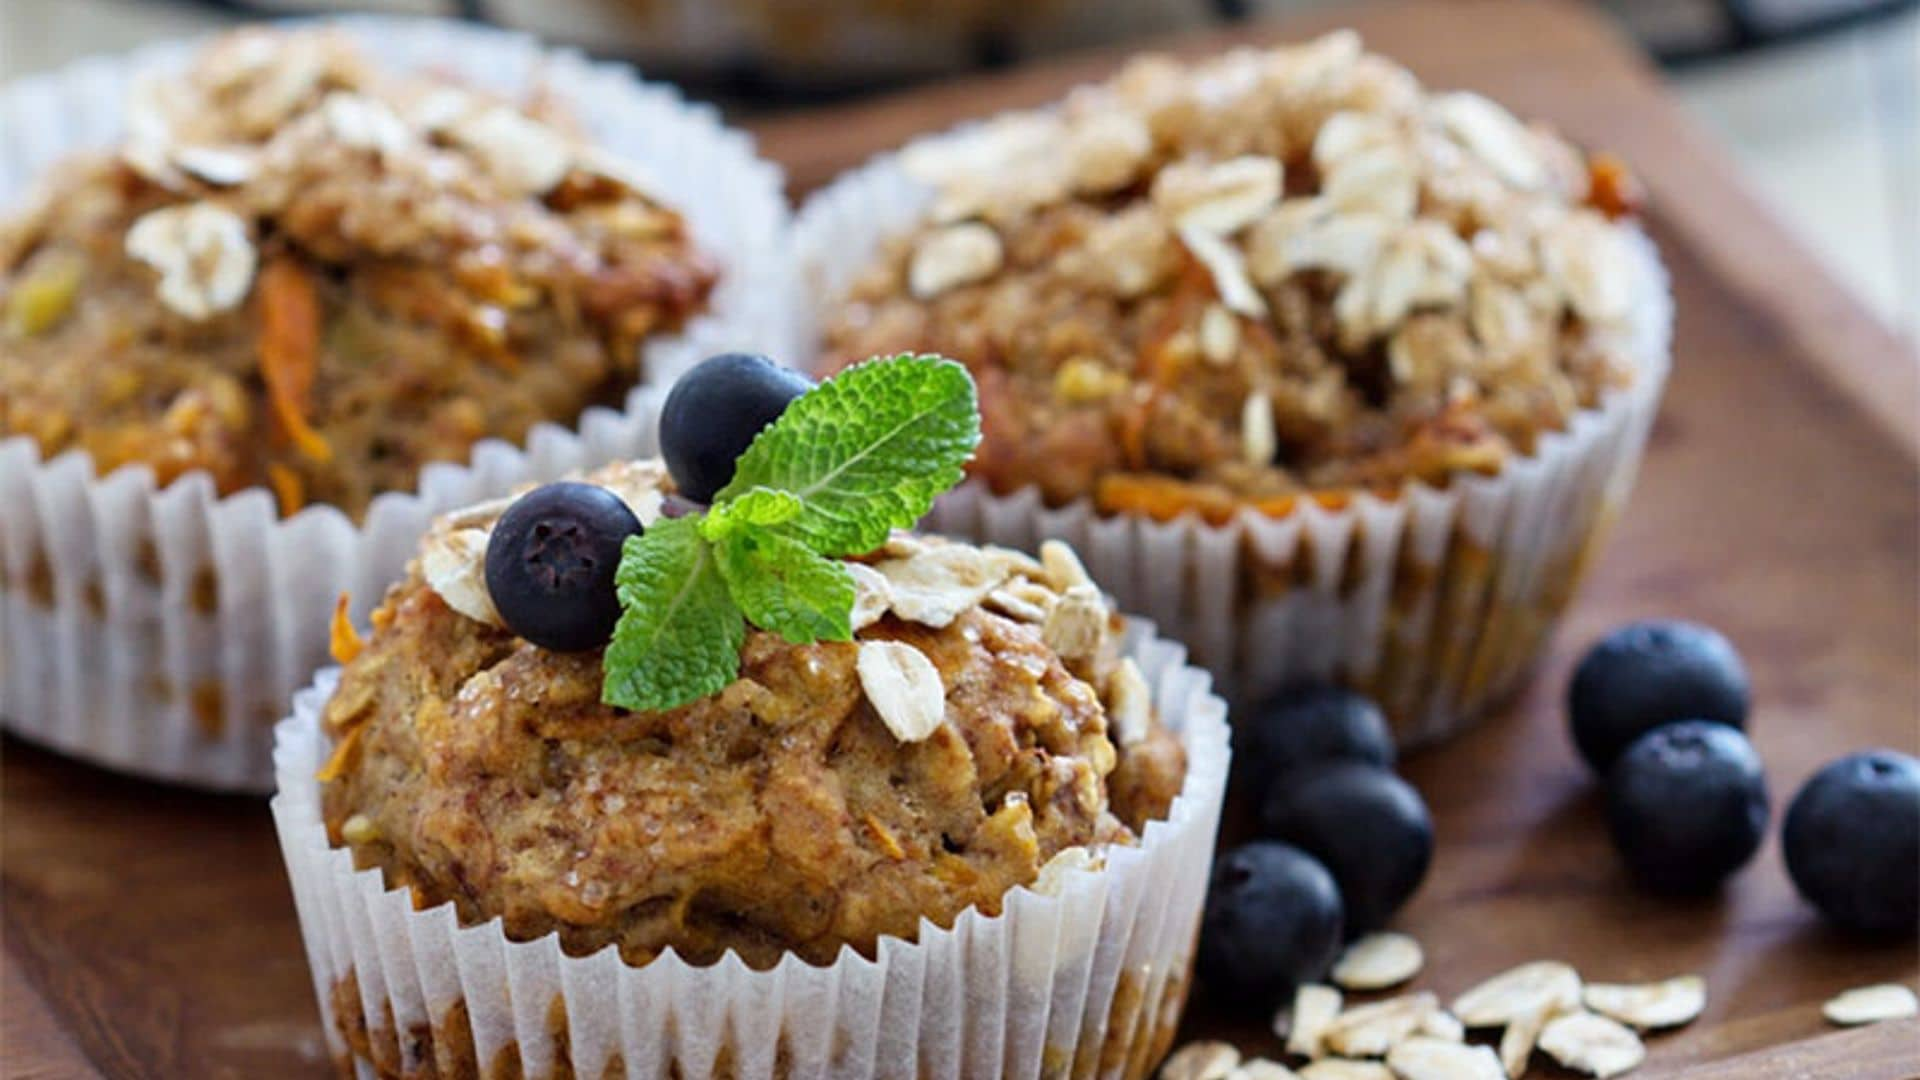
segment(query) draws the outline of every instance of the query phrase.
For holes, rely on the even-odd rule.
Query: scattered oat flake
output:
[[[1683,975],[1671,979],[1641,984],[1586,984],[1582,999],[1587,1009],[1644,1030],[1681,1026],[1700,1016],[1706,1004],[1706,988],[1704,979],[1697,975]]]
[[[1619,229],[1594,212],[1582,210],[1569,215],[1542,235],[1540,243],[1545,269],[1565,295],[1570,305],[1582,318],[1595,323],[1616,323],[1626,318],[1632,305],[1632,262]]]
[[[1394,145],[1384,145],[1365,150],[1345,159],[1324,175],[1320,197],[1328,204],[1346,213],[1373,214],[1392,221],[1408,221],[1414,217],[1418,201],[1419,181],[1417,166],[1407,149]]]
[[[1399,1080],[1503,1080],[1502,1064],[1490,1048],[1416,1035],[1395,1043],[1386,1056],[1386,1065]]]
[[[1203,357],[1213,366],[1227,366],[1234,360],[1240,348],[1241,328],[1238,318],[1222,304],[1214,303],[1204,308],[1199,324],[1197,337]]]
[[[927,235],[917,243],[908,267],[908,287],[914,297],[925,300],[936,297],[954,288],[984,280],[998,271],[1003,264],[1004,252],[999,236],[990,226],[977,222],[964,222],[944,227]]]
[[[383,154],[394,154],[403,150],[412,139],[405,122],[383,100],[343,91],[333,91],[322,101],[321,112],[330,131],[341,144],[358,149],[374,151]]]
[[[1418,1030],[1420,1035],[1452,1042],[1461,1042],[1465,1040],[1465,1027],[1457,1017],[1445,1009],[1436,1009],[1424,1018]]]
[[[341,837],[350,844],[362,845],[370,842],[378,837],[378,830],[373,821],[364,814],[356,813],[346,819],[341,828]]]
[[[1385,1065],[1376,1061],[1350,1060],[1335,1058],[1324,1058],[1304,1066],[1297,1074],[1302,1080],[1395,1080],[1393,1072]]]
[[[426,541],[421,557],[421,571],[428,585],[455,611],[473,620],[493,626],[504,625],[486,587],[484,567],[489,531],[481,528],[460,528],[434,532]]]
[[[1049,583],[1058,591],[1062,593],[1075,586],[1093,584],[1092,580],[1072,546],[1062,540],[1050,539],[1040,545],[1040,559]]]
[[[1602,1078],[1618,1075],[1637,1067],[1645,1059],[1645,1046],[1633,1030],[1613,1020],[1593,1013],[1581,1011],[1559,1016],[1548,1023],[1540,1034],[1538,1047],[1562,1066]]]
[[[1180,230],[1193,229],[1224,237],[1252,223],[1278,203],[1283,190],[1284,169],[1280,161],[1271,157],[1245,156],[1219,162],[1182,162],[1168,166],[1155,177],[1150,194],[1153,202]]]
[[[885,560],[873,567],[889,582],[892,612],[901,618],[937,629],[950,625],[960,613],[976,605],[1005,581],[1008,574],[1004,561],[990,558],[978,549],[958,544],[928,546],[906,557]]]
[[[1031,891],[1045,896],[1057,896],[1063,888],[1069,873],[1097,869],[1101,864],[1101,858],[1084,846],[1073,846],[1060,850],[1042,866],[1030,887]]]
[[[1485,97],[1469,92],[1455,92],[1435,96],[1431,107],[1436,117],[1451,136],[1491,167],[1507,182],[1524,189],[1538,188],[1546,182],[1546,167],[1531,145],[1531,139],[1524,125],[1505,108]]]
[[[251,153],[241,149],[218,146],[185,146],[175,149],[172,156],[173,163],[196,178],[214,186],[230,186],[245,183],[255,174],[255,160]]]
[[[1153,137],[1145,122],[1131,113],[1120,109],[1107,109],[1077,119],[1065,132],[1063,150],[1071,183],[1076,191],[1094,193],[1105,193],[1130,185],[1153,152]]]
[[[1193,227],[1182,227],[1178,234],[1189,251],[1209,272],[1220,300],[1230,310],[1254,319],[1265,319],[1268,313],[1265,301],[1249,279],[1241,253],[1227,241],[1214,233]]]
[[[1342,994],[1332,987],[1318,984],[1304,984],[1297,989],[1288,1018],[1288,1030],[1286,1034],[1287,1052],[1310,1058],[1319,1058],[1324,1052],[1324,1039],[1327,1028],[1340,1013],[1343,1003]]]
[[[1122,659],[1111,677],[1109,688],[1110,732],[1115,743],[1123,747],[1136,745],[1146,738],[1151,724],[1152,710],[1152,691],[1134,659],[1129,657]]]
[[[1272,400],[1265,392],[1255,391],[1247,396],[1243,404],[1241,423],[1242,455],[1247,464],[1257,467],[1271,466],[1278,448],[1275,417]]]
[[[870,566],[860,563],[847,563],[847,568],[854,581],[855,589],[855,599],[850,618],[851,629],[857,631],[871,625],[885,615],[892,602],[890,585],[885,577]]]
[[[495,106],[461,118],[448,129],[452,139],[476,157],[488,173],[506,189],[519,194],[538,195],[554,188],[572,167],[571,147],[566,139],[556,131],[506,106]]]
[[[444,130],[473,109],[476,100],[465,91],[449,86],[433,86],[407,105],[406,116],[409,122],[424,132],[434,133]]]
[[[1255,1058],[1244,1062],[1230,1074],[1228,1080],[1297,1080],[1297,1074],[1283,1064],[1264,1058]]]
[[[1557,1012],[1577,1008],[1580,1002],[1581,982],[1577,972],[1569,965],[1552,961],[1537,961],[1518,966],[1484,981],[1456,998],[1452,1006],[1453,1013],[1470,1028],[1502,1026],[1514,1018],[1537,1011]]]
[[[434,523],[438,526],[457,528],[484,526],[498,518],[520,496],[507,495],[456,508],[445,513]]]
[[[1527,1013],[1510,1020],[1502,1032],[1499,1044],[1499,1059],[1507,1075],[1516,1079],[1524,1075],[1543,1029],[1552,1016],[1544,1009]]]
[[[1049,613],[1042,629],[1042,639],[1048,647],[1065,659],[1083,659],[1095,656],[1103,644],[1108,627],[1109,613],[1102,594],[1093,585],[1077,585],[1068,589]]]
[[[1337,1055],[1353,1057],[1382,1057],[1392,1046],[1417,1030],[1428,1014],[1439,1008],[1433,993],[1421,992],[1350,1008],[1342,1012],[1326,1029],[1324,1039],[1326,1047]]]
[[[856,669],[864,692],[882,721],[899,740],[910,743],[924,740],[943,723],[945,710],[945,690],[938,671],[927,657],[912,645],[891,641],[861,641],[858,646]]]
[[[1225,1080],[1240,1063],[1241,1055],[1232,1044],[1216,1041],[1200,1041],[1187,1044],[1174,1052],[1161,1067],[1159,1074],[1160,1080]]]
[[[155,209],[135,220],[124,237],[127,254],[160,272],[157,293],[164,305],[195,321],[237,306],[249,290],[257,265],[257,255],[249,236],[247,223],[232,211],[205,201]]]
[[[989,594],[983,601],[983,606],[1019,621],[1037,625],[1044,624],[1059,596],[1050,589],[1033,581],[1015,581],[1007,584]]]
[[[1909,987],[1894,982],[1850,989],[1830,999],[1822,1007],[1823,1016],[1832,1023],[1843,1026],[1855,1026],[1911,1017],[1920,1014],[1920,1001]]]
[[[997,572],[1010,578],[1017,576],[1038,580],[1045,576],[1045,570],[1041,562],[1033,556],[1018,550],[1001,546],[988,544],[978,549],[982,558]]]
[[[1362,991],[1384,989],[1407,981],[1420,972],[1424,962],[1423,950],[1416,940],[1404,933],[1380,932],[1366,935],[1349,946],[1336,962],[1331,973],[1332,980],[1344,989]]]

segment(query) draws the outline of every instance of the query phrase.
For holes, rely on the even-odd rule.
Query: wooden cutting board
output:
[[[1779,810],[1816,766],[1843,752],[1877,744],[1920,753],[1920,370],[1908,345],[1873,321],[1756,202],[1721,155],[1686,122],[1648,69],[1612,30],[1570,2],[1424,1],[1310,17],[1179,44],[1186,51],[1314,33],[1345,21],[1435,85],[1476,88],[1632,160],[1653,190],[1653,226],[1673,269],[1680,313],[1676,370],[1634,502],[1530,692],[1505,715],[1405,766],[1434,809],[1440,846],[1432,875],[1397,925],[1425,943],[1430,964],[1417,985],[1446,995],[1518,961],[1560,956],[1593,978],[1628,980],[1699,971],[1710,984],[1708,1013],[1686,1030],[1654,1039],[1643,1077],[1714,1062],[1701,1076],[1886,1078],[1920,1076],[1920,1023],[1830,1033],[1818,1003],[1848,985],[1920,978],[1914,945],[1868,947],[1830,934],[1790,890],[1775,838],[1720,897],[1685,904],[1648,898],[1627,887],[1604,837],[1595,790],[1567,743],[1559,702],[1570,663],[1586,643],[1619,621],[1652,614],[1693,616],[1727,630],[1753,667],[1757,706],[1753,724]],[[8,740],[0,773],[0,1076],[322,1076],[323,1044],[287,886],[264,803],[172,791],[111,777]],[[903,138],[1006,107],[1048,100],[1070,84],[1110,71],[1121,57],[1110,53],[1000,77],[959,82],[861,106],[758,123],[766,152],[788,165],[797,193]],[[1188,1029],[1260,1044],[1262,1025],[1229,1019],[1202,998],[1190,1010]]]

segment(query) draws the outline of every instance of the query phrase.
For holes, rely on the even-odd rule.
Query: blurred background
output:
[[[600,55],[632,59],[650,76],[672,80],[739,116],[855,97],[974,70],[1008,67],[1083,47],[1152,44],[1154,38],[1351,0],[4,0],[0,0],[0,79],[18,78],[93,53],[121,50],[148,40],[212,30],[245,18],[349,9],[460,16],[531,31]],[[1881,319],[1912,341],[1920,334],[1920,0],[1586,0],[1643,45],[1698,123],[1717,136],[1776,210]]]

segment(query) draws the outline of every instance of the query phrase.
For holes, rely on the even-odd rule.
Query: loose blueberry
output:
[[[1236,760],[1261,791],[1299,766],[1337,761],[1355,761],[1391,769],[1397,756],[1383,712],[1372,701],[1350,690],[1328,686],[1307,686],[1283,691],[1260,703],[1237,721],[1236,744]]]
[[[780,416],[790,403],[815,385],[806,376],[757,354],[722,354],[706,359],[681,376],[669,393],[660,417],[661,450],[679,493],[699,502],[709,502],[732,478],[737,460],[760,432]]]
[[[510,630],[532,643],[554,651],[581,651],[605,646],[620,613],[614,580],[625,538],[642,533],[642,524],[623,500],[605,488],[585,483],[559,482],[536,488],[514,502],[498,520],[489,539],[485,563],[486,584],[495,606]]]
[[[1205,904],[1197,963],[1210,994],[1265,1013],[1289,1000],[1300,983],[1321,979],[1335,958],[1342,941],[1342,903],[1335,882],[1324,866],[1300,849],[1281,843],[1253,842],[1223,854],[1215,863]]]
[[[1430,865],[1434,846],[1432,821],[1426,805],[1416,790],[1391,772],[1361,762],[1339,762],[1317,770],[1299,770],[1272,786],[1262,808],[1261,819],[1264,835],[1297,845],[1323,862],[1339,885],[1350,935],[1381,928],[1418,888]]]
[[[1912,934],[1920,927],[1920,760],[1886,749],[1848,755],[1821,768],[1796,795],[1787,812],[1783,832],[1784,853],[1791,878],[1801,895],[1839,926],[1860,933],[1885,935]]]
[[[1682,621],[1658,620],[1633,623],[1617,629],[1599,642],[1582,659],[1570,684],[1568,707],[1573,736],[1580,753],[1597,774],[1605,775],[1619,755],[1638,738],[1657,727],[1682,720],[1706,720],[1744,729],[1749,709],[1749,679],[1737,651],[1723,635],[1705,626]]]
[[[1615,763],[1607,778],[1607,814],[1614,844],[1627,865],[1644,884],[1659,892],[1698,893],[1712,889],[1751,859],[1760,846],[1770,812],[1761,759],[1743,734],[1731,726],[1703,721],[1685,721],[1661,727],[1639,738]]]

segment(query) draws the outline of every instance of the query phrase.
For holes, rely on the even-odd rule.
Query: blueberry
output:
[[[793,400],[813,387],[812,381],[799,372],[778,365],[764,356],[734,353],[711,356],[684,374],[671,389],[660,416],[660,438],[663,457],[680,493],[699,502],[708,502],[732,479],[737,459],[763,429],[776,420]]]
[[[1288,1001],[1299,984],[1321,978],[1335,958],[1342,940],[1342,903],[1329,871],[1311,856],[1290,845],[1265,841],[1246,844],[1221,856],[1214,866],[1206,899],[1197,959],[1199,971],[1210,992],[1254,1010],[1268,1011]]]
[[[1920,760],[1886,749],[1851,754],[1826,765],[1805,784],[1788,808],[1783,831],[1783,846],[1789,873],[1800,894],[1840,927],[1866,934],[1913,934],[1920,925]]]
[[[1255,706],[1237,721],[1235,755],[1243,770],[1263,789],[1301,765],[1350,760],[1391,769],[1397,755],[1386,720],[1376,704],[1355,692],[1331,686],[1307,686],[1280,692]]]
[[[641,523],[626,503],[606,488],[578,482],[560,482],[537,487],[511,504],[493,528],[486,553],[485,572],[488,591],[507,628],[528,641],[553,651],[581,651],[605,646],[620,612],[614,580],[625,538],[642,533]]]
[[[1416,790],[1391,772],[1361,762],[1339,762],[1317,770],[1296,771],[1273,786],[1262,805],[1261,824],[1265,835],[1297,845],[1323,862],[1339,885],[1349,933],[1358,934],[1381,928],[1418,888],[1430,865],[1434,846],[1432,821],[1426,805]]]
[[[1684,721],[1664,726],[1642,736],[1617,759],[1607,778],[1607,816],[1614,844],[1627,865],[1644,884],[1659,892],[1694,893],[1709,891],[1751,859],[1760,846],[1770,811],[1761,760],[1743,733],[1729,726],[1705,721]]]
[[[1749,679],[1737,651],[1724,636],[1705,626],[1682,621],[1656,620],[1633,623],[1617,629],[1595,645],[1582,660],[1570,684],[1568,708],[1574,739],[1582,756],[1597,774],[1604,775],[1627,746],[1652,729],[1681,720],[1706,720],[1744,729],[1749,709]]]

